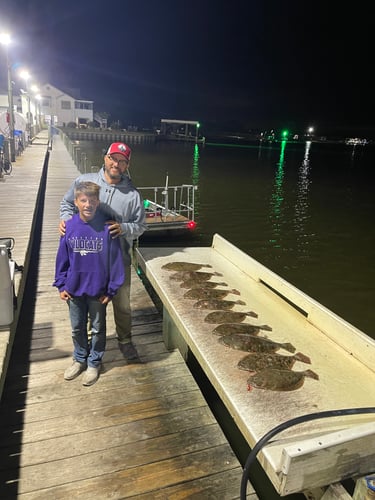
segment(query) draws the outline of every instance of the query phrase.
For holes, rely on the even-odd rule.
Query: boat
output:
[[[364,146],[368,144],[368,143],[367,139],[353,138],[349,138],[345,139],[345,145],[349,145],[358,146],[356,145]]]
[[[156,132],[156,140],[177,141],[199,143],[204,144],[206,140],[204,136],[199,135],[199,131],[200,125],[199,121],[186,120],[168,119],[161,119],[161,123],[160,127]]]
[[[169,185],[169,176],[166,175],[165,185],[161,186],[137,187],[143,196],[146,215],[146,221],[148,228],[146,232],[148,237],[151,233],[160,236],[162,232],[169,235],[173,232],[173,234],[188,234],[195,230],[197,225],[195,219],[195,196],[198,186],[191,184]]]

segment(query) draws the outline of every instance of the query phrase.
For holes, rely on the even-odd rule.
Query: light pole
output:
[[[10,161],[14,162],[16,158],[15,151],[14,128],[14,118],[13,95],[12,86],[11,67],[8,52],[8,46],[10,42],[10,38],[9,34],[0,34],[0,43],[4,45],[5,49],[7,69],[8,81],[8,109],[9,131],[10,153]]]
[[[26,90],[27,98],[27,132],[28,136],[27,138],[27,142],[30,143],[31,139],[31,116],[30,95],[30,89],[29,91],[28,81],[30,77],[30,75],[27,71],[23,71],[20,73],[21,79],[22,77],[25,81]]]

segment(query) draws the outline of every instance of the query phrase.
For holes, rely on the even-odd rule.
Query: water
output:
[[[198,185],[196,208],[197,231],[191,240],[182,242],[173,241],[166,243],[171,246],[182,245],[209,246],[216,232],[313,298],[375,339],[375,312],[374,217],[375,213],[374,178],[375,148],[335,144],[295,143],[282,142],[260,147],[258,143],[244,147],[214,144],[199,145],[178,143],[134,144],[131,171],[133,182],[139,186],[163,186],[168,173],[170,185],[193,183]],[[86,142],[81,144],[89,156],[89,165],[101,165],[103,153],[108,144]]]

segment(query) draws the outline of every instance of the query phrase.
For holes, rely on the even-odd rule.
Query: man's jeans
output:
[[[87,363],[88,366],[95,367],[99,367],[105,351],[106,343],[106,305],[101,304],[97,298],[87,296],[71,298],[68,302],[72,332],[72,337],[74,349],[73,354],[73,358],[80,363]],[[88,339],[88,320],[90,320],[91,334],[91,339]]]
[[[126,343],[131,341],[131,329],[132,323],[131,314],[130,297],[131,275],[131,269],[129,265],[125,267],[125,281],[119,289],[114,297],[113,296],[112,302],[117,338],[120,343]]]

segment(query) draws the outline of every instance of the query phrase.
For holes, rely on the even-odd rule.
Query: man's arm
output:
[[[76,182],[77,181],[74,181],[67,192],[65,194],[61,202],[60,203],[60,220],[66,220],[70,219],[75,212],[76,212],[74,202],[74,190]]]

